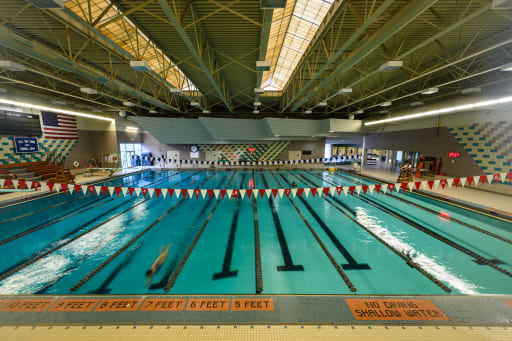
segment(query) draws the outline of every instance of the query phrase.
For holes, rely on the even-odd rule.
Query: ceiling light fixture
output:
[[[352,88],[344,88],[340,89],[337,93],[337,95],[344,95],[348,94],[352,92]]]
[[[127,130],[136,131],[139,129],[136,127],[131,126],[127,126],[126,128]]]
[[[91,95],[94,95],[98,93],[97,90],[90,88],[80,88],[80,90],[83,94],[84,93]]]
[[[131,107],[135,106],[135,104],[131,102],[127,101],[124,101],[123,104],[124,106]]]
[[[317,106],[320,107],[325,107],[329,104],[325,101],[321,101],[323,102],[319,102]]]
[[[384,107],[388,107],[392,105],[392,102],[390,101],[385,101],[387,102],[383,102],[379,104],[379,106]]]
[[[59,105],[66,106],[68,103],[64,101],[56,100],[51,100],[52,103],[56,105]]]
[[[378,70],[382,72],[389,72],[394,71],[402,67],[403,65],[403,61],[387,61],[387,62],[381,65]]]
[[[305,114],[312,114],[312,110],[307,110],[306,109]]]
[[[4,60],[0,60],[0,68],[2,68],[10,71],[19,72],[24,71],[26,70],[25,66],[22,65],[11,61]]]
[[[428,88],[422,91],[421,94],[426,95],[434,94],[438,92],[439,90],[438,88],[434,87],[430,88]]]
[[[481,92],[481,88],[469,88],[461,90],[461,94],[465,95],[470,94],[479,93]]]
[[[420,101],[418,101],[410,103],[411,108],[412,107],[415,107],[424,105],[424,102]]]
[[[510,64],[506,64],[502,66],[500,70],[503,71],[512,71],[512,63],[508,63]]]
[[[76,116],[89,118],[114,122],[114,119],[112,118],[105,117],[93,115],[77,112],[55,108],[22,102],[0,99],[0,103],[15,106],[46,111],[71,115]]]
[[[363,114],[364,113],[364,109],[360,109],[355,112],[357,114]]]
[[[193,101],[190,103],[192,107],[200,107],[200,106],[199,102],[195,101]]]
[[[158,111],[154,110],[149,110],[149,113],[152,114],[158,114]]]
[[[500,104],[512,102],[512,96],[508,96],[497,99],[478,102],[462,105],[423,112],[415,114],[400,116],[381,120],[366,122],[363,124],[366,126],[385,123],[393,122],[412,119],[431,116],[459,111]]]

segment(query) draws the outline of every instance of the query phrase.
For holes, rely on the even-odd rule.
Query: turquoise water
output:
[[[0,209],[0,294],[251,294],[259,292],[271,294],[512,294],[512,223],[411,193],[390,194],[358,195],[301,198],[295,197],[226,200],[207,199],[155,198],[151,199],[96,195],[56,194]],[[357,184],[373,184],[369,180],[344,172],[335,174],[319,171],[148,171],[100,183],[107,186],[170,188],[290,188],[293,182],[302,187],[351,186]],[[172,243],[168,255],[147,284],[146,272],[160,255],[161,248]],[[261,265],[257,265],[255,228],[257,224],[258,230]]]

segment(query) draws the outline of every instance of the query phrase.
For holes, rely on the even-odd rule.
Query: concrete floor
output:
[[[508,184],[488,184],[480,185],[477,186],[467,187],[453,187],[442,189],[441,187],[424,192],[433,194],[438,196],[465,202],[485,208],[489,210],[508,215],[512,215],[512,185]],[[385,182],[396,182],[398,177],[398,173],[388,168],[381,168],[365,166],[360,174],[365,175],[375,178],[380,179]],[[413,179],[416,181],[432,180],[433,178],[422,177]],[[447,178],[437,176],[435,179]],[[350,167],[342,167],[347,170]]]

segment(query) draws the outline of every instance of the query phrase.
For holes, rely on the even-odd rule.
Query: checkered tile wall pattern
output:
[[[461,126],[449,127],[450,132],[465,149],[481,168],[484,172],[489,174],[499,172],[512,172],[512,121],[501,121],[499,122],[490,122],[470,124]]]
[[[250,161],[271,161],[278,160],[279,155],[286,150],[293,141],[277,141],[267,144],[228,144],[224,145],[210,144],[202,144],[198,145],[199,149],[204,152],[217,150],[220,154],[220,158],[232,162],[241,160]],[[250,148],[255,148],[255,151],[251,153],[247,150]]]
[[[66,139],[56,139],[38,138],[39,148],[39,152],[33,153],[16,153],[14,145],[13,137],[0,137],[0,164],[7,164],[42,161],[47,159],[47,153],[52,152],[64,159],[66,159],[76,144],[78,140]]]

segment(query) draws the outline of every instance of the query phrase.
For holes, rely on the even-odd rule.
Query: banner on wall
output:
[[[14,139],[15,149],[16,153],[31,153],[38,152],[39,150],[39,146],[37,138],[33,137],[14,137]]]

